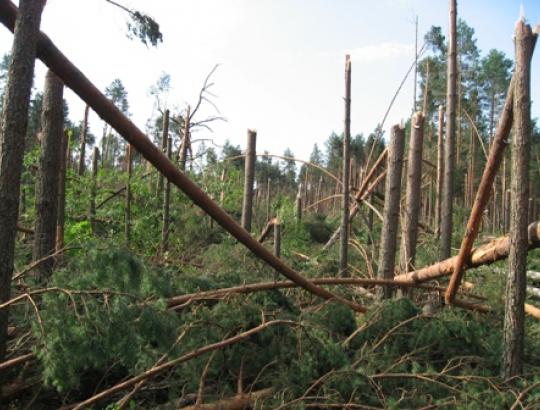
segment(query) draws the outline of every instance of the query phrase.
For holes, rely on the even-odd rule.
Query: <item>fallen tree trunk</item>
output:
[[[42,61],[64,81],[65,85],[69,87],[105,121],[113,127],[127,142],[131,144],[171,182],[186,194],[192,201],[209,215],[237,240],[280,273],[308,291],[326,300],[333,299],[348,306],[356,311],[365,312],[366,308],[333,294],[325,289],[317,287],[270,252],[244,229],[200,188],[176,167],[158,147],[128,118],[110,101],[99,90],[54,44],[46,35],[40,32],[38,39],[37,52],[38,58]],[[13,32],[18,11],[17,7],[10,1],[0,1],[0,20],[7,28]]]
[[[241,394],[232,397],[219,400],[213,403],[194,405],[180,408],[182,410],[240,410],[250,408],[259,400],[271,396],[274,392],[274,388],[269,388],[249,393]]]
[[[463,268],[465,270],[483,265],[489,264],[507,258],[510,250],[510,236],[504,236],[496,239],[487,244],[472,250],[470,258],[466,262]],[[402,274],[396,276],[395,280],[411,283],[420,283],[450,275],[453,273],[455,264],[458,256],[455,256],[442,261],[415,271]],[[540,222],[534,222],[528,226],[528,232],[529,250],[540,247]]]

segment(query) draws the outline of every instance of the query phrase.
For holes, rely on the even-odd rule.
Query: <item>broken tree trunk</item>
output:
[[[400,125],[396,125],[392,128],[388,151],[387,168],[382,230],[381,235],[379,263],[377,277],[380,279],[393,279],[394,275],[395,257],[397,245],[397,236],[400,210],[401,182],[403,164],[404,144],[404,130]],[[382,298],[390,298],[392,290],[390,287],[383,287],[382,292]]]
[[[23,162],[25,136],[27,129],[29,104],[33,79],[36,54],[36,48],[42,11],[46,0],[20,0],[20,13],[13,13],[10,20],[12,29],[15,33],[11,53],[11,61],[9,67],[6,86],[4,92],[4,102],[0,128],[0,282],[0,304],[10,298],[11,280],[13,269],[15,247],[16,229],[18,218],[20,186]],[[8,311],[4,310],[0,312],[0,361],[3,361],[6,349],[8,318]],[[10,2],[6,2],[3,6],[15,8]]]
[[[90,197],[89,218],[90,223],[93,230],[95,230],[95,223],[94,225],[96,214],[96,205],[97,185],[97,181],[99,161],[99,148],[96,146],[94,146],[92,160],[92,177]]]
[[[165,188],[163,194],[163,216],[162,235],[162,239],[161,250],[163,255],[165,255],[169,248],[169,241],[170,219],[170,199],[171,185],[168,179],[165,184]],[[172,155],[172,138],[168,137],[166,150],[168,158],[171,159]]]
[[[327,290],[314,285],[301,275],[281,260],[277,258],[246,231],[199,187],[183,173],[154,145],[150,139],[91,83],[60,51],[46,35],[40,32],[38,40],[37,56],[63,80],[65,84],[69,87],[99,115],[106,121],[111,124],[120,135],[130,143],[170,181],[186,194],[193,202],[211,216],[228,232],[257,256],[283,275],[308,291],[326,300],[332,299],[348,306],[356,311],[365,312],[365,307],[343,298]],[[0,20],[9,30],[13,31],[19,8],[9,1],[2,1],[0,5]],[[4,322],[0,323],[0,330],[7,321],[6,317]],[[9,297],[9,293],[2,293],[2,297]],[[0,287],[2,291],[10,286]],[[0,269],[4,269],[4,265],[0,264]],[[0,345],[4,339],[0,338]]]
[[[462,241],[456,262],[456,266],[445,295],[446,302],[450,304],[460,284],[462,276],[462,268],[466,263],[479,230],[483,214],[488,204],[499,166],[504,155],[504,150],[508,144],[508,137],[512,126],[514,97],[514,75],[510,83],[504,106],[498,126],[490,150],[488,159],[482,176],[471,212],[467,224],[465,235]],[[532,44],[533,50],[537,33],[533,37]]]
[[[438,131],[437,154],[437,176],[436,195],[435,220],[436,226],[435,230],[437,238],[441,237],[440,236],[441,219],[442,193],[443,186],[444,164],[444,141],[443,137],[444,123],[444,107],[440,104],[438,113],[439,117],[438,122]]]
[[[188,104],[184,121],[184,130],[183,137],[179,154],[179,164],[181,172],[185,172],[186,168],[187,154],[190,144],[190,107]]]
[[[401,270],[405,272],[412,270],[415,262],[417,237],[421,196],[422,160],[422,155],[424,131],[424,118],[421,112],[418,112],[413,116],[411,128],[411,136],[409,144],[409,151],[407,169],[405,212],[404,222],[402,232],[402,248],[400,254],[400,260]]]
[[[484,265],[490,264],[508,257],[510,249],[510,237],[507,235],[496,239],[471,251],[471,254],[463,268],[465,270]],[[457,255],[429,266],[410,272],[395,276],[395,280],[419,283],[424,282],[451,275],[453,273],[457,258]],[[528,226],[528,250],[540,248],[540,229],[539,222],[537,221]]]
[[[85,173],[85,160],[86,152],[85,154],[88,125],[88,121],[89,111],[90,107],[86,104],[84,113],[84,117],[82,125],[80,140],[79,158],[78,171],[78,175],[81,176]]]
[[[251,231],[253,204],[253,195],[255,175],[256,145],[257,132],[253,130],[248,130],[247,146],[246,150],[245,163],[244,188],[241,221],[242,227],[249,232]]]
[[[516,59],[514,75],[514,102],[513,107],[514,113],[511,161],[511,187],[512,193],[511,206],[510,233],[511,243],[509,257],[509,272],[507,278],[504,328],[503,333],[504,337],[503,354],[501,370],[501,376],[505,379],[522,374],[523,366],[524,332],[524,306],[526,294],[526,279],[528,239],[527,234],[528,212],[530,148],[531,130],[530,70],[534,39],[531,28],[523,19],[517,22],[515,33]]]
[[[346,54],[345,65],[345,96],[344,101],[345,105],[344,128],[343,146],[342,183],[342,219],[340,229],[340,255],[339,274],[342,276],[348,276],[348,251],[349,229],[349,218],[350,168],[350,125],[351,95],[351,65],[350,56]]]
[[[445,156],[445,161],[441,207],[440,251],[440,260],[450,257],[451,253],[452,226],[454,190],[454,171],[456,128],[456,102],[457,68],[457,39],[456,30],[457,0],[449,0],[450,10],[448,62],[447,75],[447,110],[446,121]]]
[[[37,180],[35,234],[33,249],[33,261],[39,260],[55,252],[57,216],[59,171],[63,132],[64,115],[63,108],[63,82],[50,70],[46,73],[41,121],[42,127],[41,152],[39,163],[39,176]],[[34,269],[35,276],[42,282],[46,282],[52,274],[54,265],[54,259],[50,258]]]
[[[167,151],[169,123],[169,117],[170,113],[168,109],[166,109],[163,115],[162,131],[161,148],[162,152],[165,154]],[[159,174],[157,184],[157,193],[156,198],[162,198],[163,189],[164,185],[164,178],[162,174]]]

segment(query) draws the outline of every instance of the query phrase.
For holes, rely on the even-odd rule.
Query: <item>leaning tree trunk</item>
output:
[[[412,119],[407,171],[406,192],[405,217],[402,232],[402,249],[400,253],[400,260],[401,270],[406,272],[414,269],[419,218],[420,211],[421,195],[422,160],[424,125],[424,118],[421,112],[417,112]]]
[[[456,102],[457,70],[457,43],[456,30],[457,0],[450,0],[450,21],[449,28],[450,32],[449,39],[447,78],[447,114],[445,148],[445,162],[441,208],[440,254],[440,260],[450,257],[451,251],[452,228],[454,188],[454,170],[456,127]]]
[[[253,195],[255,172],[256,146],[256,139],[257,133],[253,130],[248,130],[248,137],[245,161],[245,173],[244,188],[241,221],[242,227],[249,232],[251,229],[253,205]]]
[[[349,187],[350,165],[350,126],[351,96],[351,65],[350,56],[346,54],[345,81],[345,109],[344,126],[343,149],[343,162],[342,183],[343,187],[342,198],[342,218],[340,234],[340,276],[348,276],[348,250],[349,228],[349,195],[350,191]]]
[[[78,169],[78,175],[81,176],[85,173],[85,158],[86,154],[85,153],[86,143],[88,128],[89,105],[86,105],[84,115],[80,139],[80,151]]]
[[[188,104],[184,122],[184,130],[183,137],[180,150],[178,154],[179,156],[179,164],[181,172],[185,172],[186,168],[187,154],[190,144],[190,107]]]
[[[36,189],[36,204],[35,237],[33,247],[33,260],[35,261],[51,255],[55,250],[59,174],[63,132],[64,115],[63,110],[63,83],[50,69],[46,75],[43,99],[42,118],[42,132],[41,151],[39,163],[39,174]],[[35,268],[34,275],[42,282],[47,282],[53,272],[54,260],[49,258]]]
[[[384,206],[383,215],[383,223],[381,235],[380,250],[378,273],[378,278],[383,279],[393,279],[394,275],[395,257],[397,245],[397,236],[400,210],[401,182],[403,164],[404,142],[404,129],[399,125],[395,125],[392,129],[390,138],[388,155]],[[382,295],[385,299],[391,297],[392,288],[388,287],[382,287]]]
[[[20,182],[21,178],[24,152],[24,144],[28,120],[28,111],[33,78],[36,49],[42,10],[45,4],[45,0],[19,0],[19,11],[15,25],[14,40],[11,52],[11,58],[4,98],[3,110],[0,127],[0,280],[0,304],[10,299],[11,280],[13,269],[17,220],[18,216]],[[8,310],[3,308],[0,312],[0,362],[4,360],[6,349],[8,317]]]
[[[521,19],[517,24],[515,33],[516,55],[514,94],[514,132],[512,141],[511,212],[510,228],[511,244],[509,258],[509,273],[507,278],[504,329],[504,341],[503,360],[501,369],[502,377],[506,379],[521,374],[523,369],[524,325],[524,305],[526,293],[526,275],[528,240],[527,221],[528,217],[529,171],[531,126],[530,99],[530,62],[533,46],[533,35],[530,27]]]

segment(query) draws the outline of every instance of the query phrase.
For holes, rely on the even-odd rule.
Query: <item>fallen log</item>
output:
[[[496,239],[487,244],[472,250],[470,258],[464,265],[463,270],[474,268],[483,265],[487,265],[508,257],[510,246],[510,236],[504,236]],[[453,273],[455,264],[457,260],[457,255],[442,261],[415,271],[402,274],[396,276],[394,280],[412,283],[420,283],[450,275]],[[529,225],[528,230],[529,250],[539,248],[540,246],[540,222],[536,221]]]
[[[16,226],[16,230],[19,232],[29,234],[34,234],[34,230],[30,228],[25,227],[21,225],[17,224]]]
[[[277,218],[274,218],[270,219],[262,231],[258,239],[259,244],[260,243],[264,242],[264,241],[270,233],[272,228],[277,222]]]
[[[213,403],[194,405],[180,408],[182,410],[240,410],[248,408],[252,408],[257,401],[270,396],[274,393],[274,388],[268,388],[250,393],[240,394],[232,397],[219,400]]]
[[[110,125],[163,175],[183,192],[198,206],[210,216],[257,257],[263,260],[277,271],[311,293],[327,300],[336,300],[359,312],[365,312],[366,308],[332,293],[325,289],[317,287],[274,255],[254,238],[196,184],[177,168],[158,147],[93,84],[56,46],[44,33],[40,32],[37,45],[37,57],[55,73],[70,88],[106,122]],[[0,22],[13,33],[18,9],[10,0],[0,1]]]

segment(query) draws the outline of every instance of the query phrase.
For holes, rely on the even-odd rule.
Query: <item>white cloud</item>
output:
[[[372,62],[389,60],[401,57],[408,56],[412,59],[414,55],[414,45],[410,44],[387,42],[382,42],[384,43],[369,45],[346,51],[346,53],[350,54],[353,61],[366,62]]]

